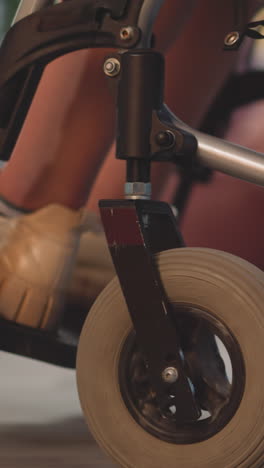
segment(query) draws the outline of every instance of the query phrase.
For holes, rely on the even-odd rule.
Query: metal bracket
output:
[[[114,64],[115,60],[119,64],[117,72],[114,70],[113,74],[106,72],[110,86],[116,92],[118,105],[117,110],[117,158],[125,160],[166,161],[171,161],[182,167],[190,167],[194,164],[197,151],[197,140],[191,133],[175,126],[173,122],[167,118],[167,114],[161,111],[163,105],[164,67],[164,60],[163,55],[152,49],[130,50],[121,54],[114,54],[106,58],[106,63]]]

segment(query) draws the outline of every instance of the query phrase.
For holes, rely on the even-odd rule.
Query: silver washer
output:
[[[116,76],[120,73],[121,65],[118,59],[114,58],[108,58],[104,63],[103,70],[104,68],[104,73],[108,76],[112,77]]]
[[[123,41],[127,41],[133,39],[134,35],[134,28],[131,26],[125,26],[127,27],[122,27],[120,31],[120,37]]]
[[[177,380],[179,376],[177,369],[174,367],[168,367],[164,369],[162,373],[162,378],[164,382],[169,383],[175,383]]]
[[[240,38],[240,35],[238,31],[233,31],[229,33],[228,33],[225,38],[224,42],[226,46],[232,46],[236,44]]]
[[[150,199],[151,195],[151,183],[135,182],[127,182],[125,185],[125,196],[126,198],[137,199]]]

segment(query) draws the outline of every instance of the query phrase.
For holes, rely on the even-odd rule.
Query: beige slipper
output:
[[[85,231],[82,233],[76,261],[67,295],[67,302],[66,307],[73,313],[88,313],[89,309],[96,298],[107,284],[109,283],[115,274],[113,265],[106,241],[104,232],[98,215],[86,212]]]
[[[85,231],[81,248],[78,255],[78,265],[73,277],[70,290],[72,295],[79,294],[86,297],[90,297],[98,293],[113,274],[113,270],[102,230],[98,221],[94,215],[90,215],[82,211],[75,211],[59,205],[50,205],[31,214],[22,215],[15,218],[0,217],[0,316],[13,321],[36,328],[49,329],[55,329],[60,319],[67,294],[78,250],[81,233]],[[102,276],[100,268],[107,265],[106,274]],[[89,274],[95,279],[94,284],[89,279]]]

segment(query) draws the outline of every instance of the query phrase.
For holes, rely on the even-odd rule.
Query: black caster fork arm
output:
[[[8,160],[15,144],[42,75],[46,65],[56,58],[69,52],[85,48],[105,47],[130,49],[138,44],[142,35],[138,23],[145,0],[68,0],[63,3],[45,7],[38,11],[18,21],[8,32],[0,48],[0,159]]]
[[[183,241],[178,229],[176,219],[169,205],[165,203],[145,200],[105,200],[100,202],[100,209],[107,239],[113,261],[136,333],[138,345],[145,357],[153,390],[160,408],[169,417],[169,407],[175,405],[177,409],[176,416],[177,421],[190,421],[200,419],[200,409],[196,402],[192,384],[186,373],[184,358],[180,345],[179,337],[171,319],[170,305],[163,288],[156,264],[154,255],[158,252],[183,246]]]

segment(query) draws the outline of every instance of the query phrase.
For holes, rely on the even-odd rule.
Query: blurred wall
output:
[[[0,40],[2,40],[3,36],[8,29],[11,23],[15,13],[17,7],[19,3],[19,0],[0,0]]]

